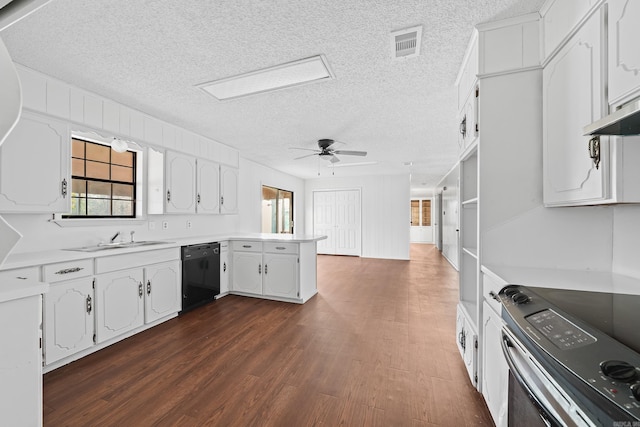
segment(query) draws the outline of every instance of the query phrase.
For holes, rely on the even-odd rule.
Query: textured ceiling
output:
[[[543,0],[381,0],[369,1],[335,0],[311,1],[285,0],[270,1],[68,0],[53,0],[43,8],[0,33],[14,61],[186,128],[238,149],[243,157],[303,178],[331,175],[327,162],[315,157],[293,161],[305,152],[289,149],[293,146],[315,148],[317,138],[332,138],[346,143],[340,149],[369,151],[366,161],[376,161],[377,165],[335,168],[334,175],[382,174],[412,172],[412,186],[433,187],[457,160],[457,136],[455,78],[474,25],[539,10]],[[337,79],[220,103],[197,88],[197,84],[316,55],[325,54]],[[389,32],[423,24],[421,56],[400,61],[391,60]],[[342,163],[363,161],[362,157],[342,157]]]

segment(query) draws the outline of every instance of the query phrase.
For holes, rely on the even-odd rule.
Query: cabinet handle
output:
[[[277,246],[279,247],[275,247],[275,249],[280,250],[285,250],[286,248],[287,247]]]
[[[142,298],[143,294],[143,285],[141,281],[139,284],[138,292],[139,290],[139,297]]]
[[[264,269],[264,273],[266,276],[267,272],[267,266],[268,268],[267,264],[265,264]]]
[[[252,248],[252,245],[243,245],[243,248]]]
[[[224,198],[225,197],[221,196],[221,205],[225,204],[224,203]]]
[[[149,279],[147,282],[147,295],[150,295],[151,291],[151,284]]]
[[[86,312],[89,314],[91,314],[92,310],[92,299],[90,295],[88,295],[86,299]]]
[[[465,115],[460,123],[459,127],[459,131],[462,135],[464,139],[466,136],[466,115]]]
[[[600,159],[601,161],[600,154],[600,136],[595,136],[589,140],[588,147],[589,155],[595,165],[596,169],[599,169]]]
[[[227,269],[226,262],[223,262],[223,272],[226,272]]]
[[[64,178],[61,183],[61,193],[64,199],[65,197],[66,199],[67,191],[67,182],[66,178]]]
[[[258,271],[260,275],[261,273],[261,269],[262,271],[261,266],[261,264],[259,264],[259,266]]]
[[[170,202],[171,198],[171,195],[170,190],[167,190],[167,202]]]
[[[83,268],[81,267],[76,267],[72,268],[69,268],[60,270],[54,273],[55,274],[62,275],[77,272],[83,270]]]
[[[494,291],[490,291],[489,294],[490,297],[497,301],[500,301],[499,297],[496,295]]]
[[[201,200],[201,198],[200,194],[197,194],[197,204],[200,204]]]

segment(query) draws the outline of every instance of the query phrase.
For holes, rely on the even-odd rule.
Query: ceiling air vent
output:
[[[414,57],[419,55],[420,51],[422,31],[422,25],[410,28],[391,32],[392,54],[392,59],[404,59]]]

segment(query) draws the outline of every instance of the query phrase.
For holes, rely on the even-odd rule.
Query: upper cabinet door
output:
[[[636,0],[610,0],[608,14],[609,80],[609,103],[614,104],[627,101],[638,96],[640,87],[640,49],[638,49],[637,42],[640,38],[640,3]]]
[[[175,152],[167,151],[165,157],[166,161],[165,180],[165,213],[196,213],[196,162],[194,157]]]
[[[226,214],[238,213],[238,169],[221,165],[220,171],[221,179],[221,205],[220,212]]]
[[[597,167],[589,155],[589,137],[583,135],[583,127],[602,117],[603,113],[603,84],[601,71],[602,57],[601,40],[603,24],[600,10],[592,15],[584,25],[552,59],[543,70],[543,114],[544,204],[550,206],[596,203],[608,196],[607,182],[609,169],[609,162],[607,141],[603,139],[601,146],[601,161]]]
[[[53,119],[26,112],[23,112],[17,124],[0,148],[0,212],[23,212],[66,213],[70,211],[70,200],[71,186],[69,172],[70,133],[67,124]]]
[[[211,214],[216,214],[220,213],[220,166],[216,163],[198,158],[197,163],[197,193],[196,200],[198,213]]]

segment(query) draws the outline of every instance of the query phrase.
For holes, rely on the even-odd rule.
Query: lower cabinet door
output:
[[[95,294],[96,298],[96,333],[97,343],[101,343],[112,338],[134,329],[144,324],[144,298],[145,292],[143,284],[143,268],[106,273],[96,276]]]
[[[181,282],[180,261],[169,262],[145,267],[145,323],[150,323],[163,317],[181,310]]]
[[[293,255],[264,253],[264,266],[263,287],[264,295],[268,295],[281,297],[298,298],[298,255]]]
[[[233,252],[233,264],[232,285],[234,291],[244,292],[259,295],[263,295],[262,284],[262,253],[250,252]]]
[[[230,268],[229,261],[229,250],[221,250],[220,259],[220,293],[223,294],[229,292],[229,279],[230,273],[229,266]]]
[[[507,414],[508,406],[508,390],[509,368],[503,355],[501,346],[502,334],[502,321],[499,315],[485,302],[483,304],[483,345],[482,344],[483,358],[482,392],[493,419],[496,427],[506,427],[508,420]]]
[[[92,277],[52,284],[48,293],[44,295],[44,350],[45,363],[49,364],[90,347],[94,344],[93,340],[94,330],[94,294]]]

